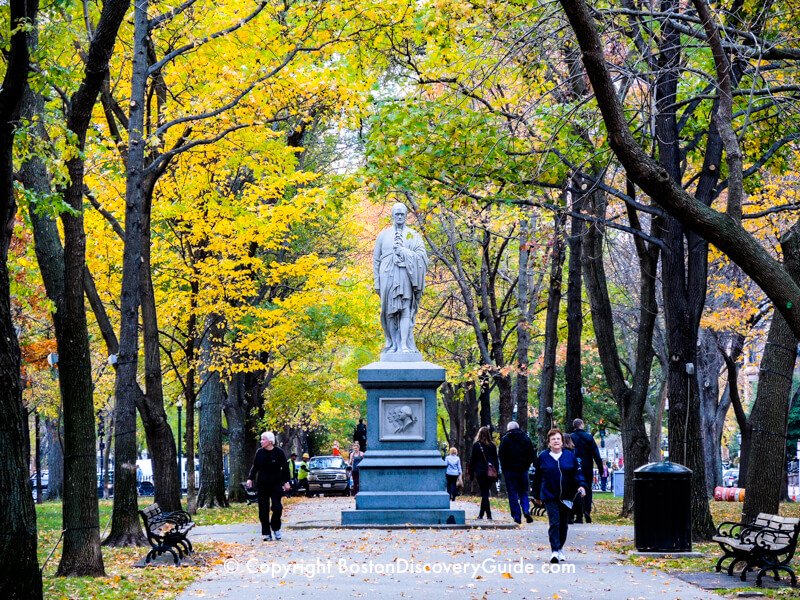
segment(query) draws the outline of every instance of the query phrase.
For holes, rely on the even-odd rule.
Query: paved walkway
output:
[[[193,532],[192,541],[218,540],[241,545],[223,565],[215,568],[206,578],[195,583],[179,598],[189,600],[199,597],[259,600],[340,597],[451,599],[455,600],[512,597],[516,599],[644,599],[663,598],[689,600],[721,597],[658,571],[641,569],[625,562],[623,557],[605,548],[603,543],[633,538],[632,526],[572,525],[565,550],[569,562],[551,566],[545,521],[539,518],[529,525],[516,528],[445,530],[417,529],[383,530],[359,530],[302,528],[308,521],[337,519],[341,510],[355,507],[353,498],[315,498],[302,500],[286,509],[282,541],[262,542],[259,523],[200,527]],[[469,516],[477,511],[475,504],[456,502],[453,508],[464,508]],[[507,514],[495,515],[495,521],[511,522]]]

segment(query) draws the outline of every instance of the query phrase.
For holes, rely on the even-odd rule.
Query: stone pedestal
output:
[[[465,524],[464,510],[451,510],[445,480],[445,464],[436,443],[437,421],[436,389],[445,381],[444,368],[425,361],[393,362],[382,360],[359,369],[359,382],[367,392],[367,450],[359,468],[360,481],[355,510],[342,511],[342,525],[408,524],[417,525]]]

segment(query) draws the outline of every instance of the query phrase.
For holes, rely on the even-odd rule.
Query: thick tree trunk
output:
[[[35,484],[36,504],[41,504],[43,500],[42,479],[41,445],[42,429],[42,424],[38,411],[34,410],[34,452]]]
[[[200,466],[200,488],[198,496],[198,507],[208,508],[228,506],[225,491],[222,449],[222,406],[226,393],[218,372],[209,370],[213,349],[221,340],[223,327],[219,318],[211,314],[206,320],[206,333],[203,337],[199,371],[201,382],[199,398],[200,412],[199,423],[200,429],[199,444]]]
[[[479,397],[480,423],[481,427],[492,425],[491,414],[491,387],[490,380],[486,377],[481,377],[479,382],[480,388]]]
[[[263,392],[268,386],[275,373],[271,370],[247,373],[245,395],[248,408],[246,413],[245,428],[245,463],[251,464],[260,445],[260,432],[259,428],[265,414],[263,402]],[[308,450],[308,433],[305,429],[303,436],[304,452]]]
[[[139,345],[139,295],[143,257],[143,206],[148,185],[145,175],[144,111],[147,74],[147,55],[146,46],[148,1],[144,0],[134,7],[134,38],[127,169],[125,225],[121,294],[119,349],[116,377],[116,408],[114,501],[111,532],[103,544],[113,546],[144,545],[146,541],[138,518],[136,468],[136,405],[143,403],[142,392],[137,381]]]
[[[628,516],[632,514],[635,499],[634,495],[633,470],[650,462],[650,441],[645,426],[644,415],[639,403],[627,399],[621,403],[620,423],[623,453],[625,460],[625,478],[623,504],[621,515]],[[632,390],[629,395],[634,395]]]
[[[180,483],[175,440],[167,419],[163,405],[154,400],[148,395],[140,396],[139,413],[141,414],[147,442],[148,453],[152,461],[155,493],[154,499],[165,512],[181,509],[180,494]]]
[[[749,460],[749,452],[751,444],[751,426],[746,415],[739,395],[737,375],[738,371],[736,366],[735,359],[727,354],[722,354],[728,373],[728,392],[734,412],[735,417],[741,433],[741,442],[739,452],[739,470],[738,487],[747,488],[747,472]]]
[[[44,418],[46,446],[46,461],[48,468],[48,484],[47,499],[51,501],[61,499],[63,495],[63,463],[64,459],[63,450],[63,442],[60,430],[60,419],[54,419]]]
[[[229,467],[228,498],[230,502],[244,502],[247,498],[240,484],[247,480],[249,469],[252,462],[247,455],[246,441],[247,437],[246,424],[247,411],[246,392],[246,374],[242,373],[232,374],[223,408],[226,418],[229,443]]]
[[[29,211],[34,237],[35,251],[47,295],[57,306],[63,302],[64,291],[63,250],[61,245],[56,223],[50,216],[36,214],[36,202],[29,202]],[[51,500],[60,499],[63,493],[63,441],[60,434],[60,419],[55,421],[45,418],[45,440],[49,477],[47,498]],[[34,154],[21,165],[19,173],[20,179],[25,189],[40,199],[51,192],[48,176],[44,162]],[[26,86],[21,105],[21,117],[32,123],[37,136],[46,141],[47,135],[43,122],[44,116],[44,99]],[[31,34],[31,47],[35,47],[37,36],[35,29]]]
[[[685,341],[688,332],[676,333],[670,349],[671,358],[669,365],[669,444],[670,460],[691,469],[693,474],[691,487],[692,527],[694,538],[700,540],[709,538],[716,531],[710,516],[706,486],[703,442],[701,436],[699,403],[700,402],[695,375],[687,375],[686,364],[696,364],[692,344]],[[682,348],[682,352],[675,353],[677,348]]]
[[[699,336],[699,349],[697,355],[697,367],[699,386],[703,448],[703,453],[705,461],[706,491],[709,498],[713,497],[714,488],[722,484],[722,470],[721,441],[725,415],[729,406],[729,401],[727,396],[720,398],[719,383],[720,372],[724,361],[718,349],[718,333],[701,328]]]
[[[70,181],[63,196],[74,212],[64,212],[61,216],[64,234],[64,281],[70,283],[65,288],[62,325],[55,319],[60,361],[59,368],[64,417],[65,457],[65,488],[63,508],[64,539],[62,556],[58,570],[58,575],[99,576],[105,574],[101,553],[96,482],[94,410],[92,392],[91,361],[84,301],[85,235],[82,210],[83,206],[84,176],[83,150],[94,104],[105,76],[121,22],[127,11],[129,0],[105,0],[85,61],[84,79],[71,99],[66,125],[75,135],[79,153],[66,163]]]
[[[581,343],[583,324],[582,301],[582,278],[581,273],[584,226],[584,221],[572,215],[570,235],[567,240],[570,258],[568,270],[567,293],[567,346],[564,372],[565,376],[565,396],[566,400],[565,431],[571,431],[573,419],[583,418],[583,404],[581,360]],[[573,213],[581,214],[584,203],[584,191],[589,186],[576,174],[571,180],[573,188],[571,192]]]
[[[464,427],[464,415],[461,404],[456,397],[456,389],[451,382],[446,382],[440,389],[443,404],[448,415],[449,432],[446,431],[448,447],[454,447],[459,448],[463,439]]]
[[[197,508],[197,482],[195,474],[195,449],[196,445],[195,428],[195,409],[197,400],[195,380],[196,371],[197,325],[197,299],[199,291],[199,285],[196,276],[190,283],[191,294],[190,299],[190,312],[187,324],[187,334],[185,344],[186,362],[188,366],[186,375],[184,393],[186,413],[186,426],[184,435],[187,487],[187,510],[191,515],[196,514]]]
[[[99,518],[96,489],[95,447],[96,443],[90,351],[83,289],[85,257],[85,238],[82,213],[82,196],[83,163],[77,158],[67,162],[71,182],[66,194],[69,204],[78,212],[76,217],[65,211],[62,215],[65,242],[64,249],[64,281],[71,284],[65,286],[63,317],[54,319],[59,351],[59,381],[63,404],[64,424],[65,478],[63,512],[64,539],[62,556],[57,573],[61,576],[103,576],[104,572],[99,536]],[[81,189],[74,189],[76,180],[81,182]]]
[[[796,339],[782,316],[776,312],[773,317],[760,367],[757,396],[749,417],[750,431],[747,457],[744,461],[746,490],[743,516],[744,522],[752,522],[760,512],[778,514],[781,483],[785,460],[784,440],[788,413],[788,403],[791,390],[791,376],[796,356]],[[742,444],[744,448],[745,435],[743,431]]]
[[[479,402],[476,387],[468,382],[464,384],[464,402],[465,424],[463,446],[459,448],[459,454],[462,458],[462,464],[468,452],[471,448],[480,426],[478,407]]]
[[[675,289],[683,289],[683,264],[666,266],[673,261],[667,257],[680,252],[675,244],[683,245],[682,238],[674,244],[670,244],[670,251],[665,253],[663,273],[665,320],[667,324],[670,358],[668,366],[669,422],[669,455],[671,461],[683,465],[692,470],[692,527],[694,539],[708,539],[715,531],[709,510],[706,485],[703,441],[701,437],[700,408],[700,399],[697,388],[696,374],[687,372],[696,367],[696,329],[688,322],[686,300],[683,294],[675,293]],[[678,266],[681,272],[674,271]]]
[[[554,219],[553,249],[551,255],[549,290],[545,321],[543,363],[538,391],[538,415],[537,420],[538,448],[543,449],[547,447],[546,433],[552,427],[553,394],[555,382],[556,354],[558,343],[558,321],[562,292],[563,265],[565,258],[563,234],[565,221],[563,214],[555,214]]]
[[[669,353],[668,372],[670,460],[692,469],[692,528],[695,539],[705,539],[713,535],[715,529],[709,512],[700,418],[700,402],[696,374],[697,363],[696,348],[699,320],[705,300],[707,245],[698,239],[688,239],[688,255],[684,248],[688,237],[681,223],[673,217],[667,217],[663,236],[667,249],[662,254],[662,279],[665,320]],[[656,130],[659,162],[674,182],[681,182],[681,156],[675,105],[680,74],[681,47],[680,32],[667,20],[659,46],[658,73],[656,87]],[[666,10],[680,11],[679,0],[665,0],[661,7]]]
[[[28,461],[30,454],[27,416],[22,402],[20,372],[20,354],[16,332],[13,325],[10,303],[10,290],[7,266],[7,256],[16,205],[13,200],[12,173],[13,130],[10,123],[4,119],[0,124],[0,147],[2,151],[2,166],[0,170],[0,216],[2,220],[2,236],[0,244],[0,418],[4,431],[0,438],[0,527],[0,538],[0,595],[4,598],[42,598],[42,581],[36,553],[37,544],[36,513],[29,485]],[[3,100],[0,90],[0,111]],[[27,71],[27,60],[23,70]]]
[[[529,224],[526,218],[520,221],[519,247],[518,251],[519,269],[517,292],[518,315],[516,328],[517,334],[517,369],[515,393],[516,413],[516,419],[523,431],[528,431],[529,377],[528,373],[529,363],[530,333],[529,304],[531,303],[530,296],[530,251],[529,247],[530,237]]]
[[[491,371],[494,382],[498,390],[498,431],[504,433],[513,413],[513,398],[511,377],[507,372],[504,350],[505,344],[505,333],[502,326],[503,320],[497,298],[497,288],[496,283],[498,262],[493,256],[492,236],[488,229],[483,232],[481,244],[480,279],[480,315],[481,321],[485,327],[487,344],[490,349],[490,353],[493,364]],[[498,255],[502,253],[504,247],[508,243],[508,239],[501,240]]]
[[[150,210],[152,198],[152,187],[145,192],[142,220],[142,262],[140,276],[140,301],[142,316],[145,364],[145,393],[138,406],[147,440],[149,454],[152,459],[155,494],[155,500],[165,512],[181,510],[181,484],[175,439],[165,411],[158,324],[155,297],[151,274],[150,248],[151,244],[150,219]]]
[[[115,547],[136,546],[145,546],[147,542],[142,530],[138,514],[137,475],[136,414],[135,400],[130,397],[132,391],[119,388],[119,373],[125,370],[121,364],[117,371],[118,375],[117,398],[115,410],[114,453],[114,491],[111,530],[102,545]],[[121,342],[120,363],[125,360],[133,360],[133,364],[129,368],[136,369],[135,360],[122,350],[126,345]],[[121,338],[128,334],[122,333]]]
[[[748,422],[744,427],[740,429],[741,437],[740,451],[739,470],[738,487],[746,489],[749,485],[748,479],[752,442],[752,427]]]
[[[663,415],[667,397],[666,390],[666,378],[662,377],[659,386],[658,396],[656,402],[650,424],[650,462],[657,462],[661,460],[661,445],[662,433]]]
[[[752,408],[749,419],[751,434],[746,480],[748,486],[743,509],[743,519],[747,522],[752,522],[760,512],[778,514],[786,458],[785,440],[793,373],[797,352],[797,340],[786,321],[779,313],[775,311],[760,366],[757,396]],[[781,239],[785,268],[796,280],[800,282],[800,223],[793,226]]]
[[[195,472],[195,407],[197,400],[194,390],[193,383],[193,369],[191,369],[187,375],[187,390],[185,394],[186,402],[186,419],[184,436],[185,456],[185,467],[187,486],[187,511],[191,514],[196,514],[197,508],[197,480]],[[184,475],[181,472],[181,481]],[[189,388],[189,382],[193,384]]]
[[[37,536],[35,508],[30,490],[28,470],[30,455],[27,414],[22,401],[22,388],[20,374],[20,351],[11,309],[10,286],[8,267],[8,254],[16,216],[16,204],[13,179],[13,152],[15,129],[20,113],[20,106],[26,85],[29,66],[28,35],[25,25],[35,21],[38,4],[35,0],[9,0],[10,44],[5,53],[6,71],[0,89],[0,420],[3,430],[0,440],[0,560],[0,598],[42,599],[42,580],[37,557]]]
[[[467,383],[460,383],[455,386],[448,383],[442,389],[443,401],[449,417],[450,431],[450,446],[456,448],[463,464],[479,428],[477,407],[478,403],[475,387]]]
[[[510,375],[506,375],[498,374],[495,378],[498,391],[498,398],[499,414],[498,431],[503,435],[506,431],[507,423],[511,420],[513,409],[513,390],[512,379]]]
[[[613,316],[603,260],[603,239],[605,231],[602,223],[605,218],[607,205],[604,193],[598,190],[590,195],[592,215],[598,219],[588,227],[584,241],[583,256],[584,278],[589,299],[599,354],[605,377],[619,408],[621,421],[621,433],[625,463],[625,489],[621,514],[628,515],[633,511],[633,471],[646,463],[650,454],[650,444],[644,425],[644,411],[649,385],[649,379],[654,355],[652,341],[653,331],[658,310],[655,295],[655,289],[659,246],[654,243],[647,245],[639,238],[634,238],[639,261],[640,277],[640,309],[633,382],[629,385],[624,375],[615,336]],[[636,212],[631,209],[628,216],[632,226],[641,229]],[[629,195],[634,198],[635,192],[633,186],[629,186]],[[655,223],[651,229],[656,230]]]
[[[110,498],[110,457],[113,440],[113,436],[115,425],[114,412],[111,411],[106,428],[106,436],[104,442],[104,447],[102,461],[102,476],[103,498],[107,500]]]

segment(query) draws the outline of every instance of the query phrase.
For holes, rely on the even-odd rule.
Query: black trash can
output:
[[[633,475],[634,495],[634,523],[635,545],[639,552],[691,552],[691,470],[679,464],[667,462],[658,462],[645,465],[635,470]]]

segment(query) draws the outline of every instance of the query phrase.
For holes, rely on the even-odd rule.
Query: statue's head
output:
[[[393,205],[392,210],[392,221],[396,226],[401,227],[405,224],[407,216],[407,209],[405,205],[398,202]]]

